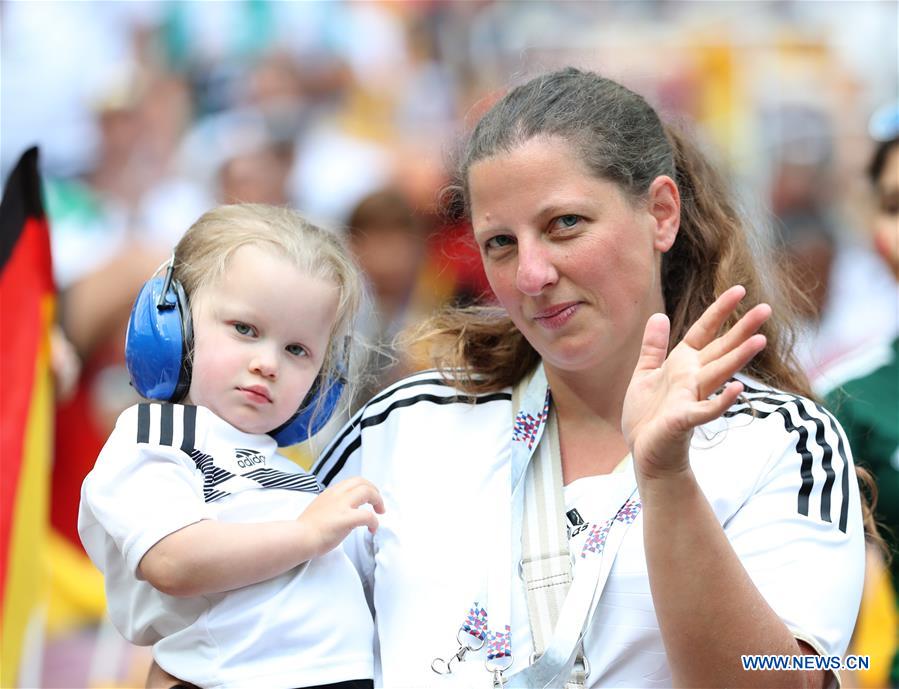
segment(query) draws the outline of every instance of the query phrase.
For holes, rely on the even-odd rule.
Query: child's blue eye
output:
[[[307,352],[301,345],[297,344],[291,344],[286,347],[286,349],[291,355],[298,356],[308,356]]]
[[[515,244],[515,238],[509,235],[498,235],[488,239],[485,243],[485,249],[495,249],[502,248]]]
[[[250,335],[254,334],[254,329],[249,325],[239,322],[234,323],[234,328],[239,334],[244,335]]]

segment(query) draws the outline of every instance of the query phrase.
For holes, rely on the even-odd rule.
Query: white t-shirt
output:
[[[78,530],[87,553],[105,576],[109,615],[120,632],[133,643],[152,646],[156,662],[172,675],[202,687],[302,687],[371,677],[373,627],[357,573],[340,548],[266,581],[219,594],[177,598],[162,593],[140,578],[137,566],[146,552],[164,536],[202,519],[255,524],[263,531],[268,521],[296,519],[321,490],[316,479],[279,454],[271,436],[245,434],[202,407],[148,403],[136,405],[123,412],[82,488]]]
[[[469,653],[448,677],[440,677],[429,668],[434,657],[449,658],[457,648],[456,633],[474,599],[485,589],[486,565],[482,556],[494,535],[484,517],[488,478],[509,460],[513,418],[510,391],[464,396],[434,372],[423,372],[395,384],[364,407],[324,453],[314,469],[324,483],[359,473],[380,487],[387,509],[374,536],[358,530],[343,544],[359,570],[376,614],[380,662],[375,685],[391,687],[489,686],[490,676],[484,669],[484,651]],[[746,378],[748,404],[736,404],[725,416],[696,430],[691,447],[692,469],[741,561],[763,596],[790,629],[826,655],[845,653],[858,610],[863,579],[864,541],[858,490],[849,450],[838,423],[824,410],[804,398],[764,389]],[[642,516],[627,531],[586,634],[585,650],[591,669],[587,686],[664,687],[672,682],[649,589],[642,537]],[[614,482],[632,480],[631,466],[625,472],[578,480],[565,488],[566,511],[576,509],[587,524],[605,519],[620,506],[608,504]],[[532,648],[523,583],[515,579],[512,610],[512,674],[527,666]],[[576,562],[586,534],[582,529],[570,543]],[[513,540],[513,563],[520,557],[520,545]]]

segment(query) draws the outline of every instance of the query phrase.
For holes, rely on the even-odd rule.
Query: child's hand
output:
[[[360,477],[355,477],[343,481],[328,488],[317,497],[298,518],[298,522],[304,526],[304,532],[308,531],[310,541],[313,545],[314,557],[323,555],[338,546],[355,527],[366,526],[373,534],[378,526],[378,519],[375,513],[384,514],[384,504],[378,489],[370,482]],[[370,504],[375,512],[360,507],[365,504]]]

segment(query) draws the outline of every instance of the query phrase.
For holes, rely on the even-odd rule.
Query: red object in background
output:
[[[66,401],[57,405],[56,410],[54,446],[56,456],[59,460],[54,468],[51,483],[50,523],[53,529],[65,538],[79,551],[83,550],[77,530],[77,518],[79,506],[81,485],[88,472],[92,469],[97,457],[105,442],[107,433],[94,420],[92,412],[91,388],[96,375],[101,367],[92,359],[83,368],[74,394]]]
[[[486,277],[479,250],[473,239],[469,222],[460,222],[455,224],[444,226],[429,238],[429,252],[433,263],[441,275],[449,275],[453,283],[453,297],[456,302],[462,304],[495,302],[495,298]]]

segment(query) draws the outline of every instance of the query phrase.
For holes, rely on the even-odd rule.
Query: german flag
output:
[[[55,288],[52,276],[48,226],[41,199],[37,148],[31,148],[23,154],[7,181],[0,204],[0,376],[0,552],[0,687],[17,687],[26,641],[38,627],[46,595],[43,555],[48,525],[48,501],[53,430],[53,398],[50,365],[50,330],[54,320]]]

